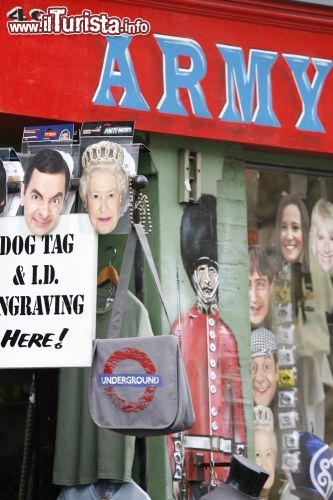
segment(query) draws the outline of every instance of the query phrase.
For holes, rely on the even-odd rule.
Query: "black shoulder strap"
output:
[[[167,309],[163,297],[161,285],[145,232],[143,227],[140,223],[132,224],[128,237],[120,273],[119,280],[112,309],[108,333],[108,338],[115,338],[119,336],[122,321],[124,306],[126,299],[127,292],[133,264],[136,245],[138,241],[140,242],[152,275],[158,293],[169,323],[171,325]]]

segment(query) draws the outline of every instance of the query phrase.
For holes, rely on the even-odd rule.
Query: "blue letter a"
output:
[[[133,37],[121,36],[115,36],[113,37],[105,37],[108,43],[107,47],[102,71],[98,87],[92,100],[94,104],[98,104],[106,106],[117,106],[111,92],[111,87],[122,87],[124,90],[121,100],[119,102],[119,106],[126,108],[147,111],[149,107],[140,91],[135,72],[131,59],[128,47]],[[117,62],[118,70],[114,69]]]

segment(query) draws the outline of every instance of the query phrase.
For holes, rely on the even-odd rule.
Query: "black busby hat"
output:
[[[217,267],[217,239],[216,216],[216,199],[214,195],[203,194],[197,204],[190,204],[185,207],[181,223],[180,232],[181,254],[184,267],[191,283],[192,283],[192,276],[194,271],[198,265],[198,261],[203,262],[205,259]]]

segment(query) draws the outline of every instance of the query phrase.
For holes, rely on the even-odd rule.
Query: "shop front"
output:
[[[183,434],[125,441],[113,441],[116,456],[108,469],[91,473],[80,458],[79,448],[87,455],[102,446],[88,462],[90,468],[103,455],[103,446],[100,444],[95,448],[96,435],[89,444],[82,434],[86,425],[80,405],[85,398],[81,371],[88,369],[83,345],[82,352],[62,351],[64,359],[33,354],[7,355],[9,309],[0,301],[3,370],[0,372],[0,386],[3,388],[3,433],[7,434],[1,462],[7,466],[11,495],[19,494],[22,500],[56,498],[62,487],[77,487],[103,480],[126,483],[131,477],[153,500],[198,498],[226,479],[232,454],[245,454],[270,472],[270,481],[265,485],[265,498],[303,498],[305,492],[328,498],[333,476],[331,463],[332,430],[330,421],[333,382],[331,357],[332,313],[333,313],[331,234],[333,221],[332,138],[332,7],[295,1],[248,0],[146,2],[143,7],[132,1],[111,2],[99,0],[92,6],[82,0],[60,8],[43,0],[18,6],[6,0],[0,7],[3,21],[0,38],[3,49],[0,149],[13,148],[24,169],[26,158],[35,150],[25,130],[72,130],[71,141],[60,147],[60,135],[56,136],[56,147],[70,154],[72,165],[72,203],[65,217],[80,216],[88,212],[85,203],[79,198],[83,151],[95,141],[118,141],[132,154],[132,145],[137,143],[136,173],[144,175],[149,182],[144,191],[149,200],[152,229],[148,236],[172,321],[170,328],[148,272],[139,254],[131,289],[147,312],[154,334],[174,332],[180,339],[190,382],[197,423]],[[56,276],[62,284],[61,295],[91,294],[89,317],[73,313],[66,333],[63,322],[54,323],[65,346],[76,327],[85,331],[87,323],[97,335],[101,319],[94,296],[94,274],[111,265],[119,272],[128,228],[123,224],[103,234],[87,231],[91,250],[75,236],[75,249],[80,248],[82,258],[65,251],[64,243],[48,246],[49,260],[42,276],[30,254],[23,258],[13,251],[13,261],[2,245],[3,264],[10,272],[13,266],[19,289],[27,280],[21,272],[32,266],[31,282],[42,289]],[[22,226],[12,223],[4,235],[13,241]],[[20,428],[20,439],[15,434],[6,416],[10,411]],[[33,394],[38,404],[32,409],[26,399]],[[74,408],[65,420],[62,405]],[[71,290],[72,282],[86,284],[87,291],[78,286]],[[263,435],[270,435],[272,443],[262,445]],[[68,232],[61,221],[61,241]],[[90,262],[89,271],[76,263]],[[267,446],[274,463],[267,462]],[[16,212],[0,218],[21,214],[19,205]]]

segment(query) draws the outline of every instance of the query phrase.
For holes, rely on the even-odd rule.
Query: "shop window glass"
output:
[[[328,481],[319,482],[325,472],[320,461],[315,464],[316,457],[321,458],[325,446],[328,462],[332,464],[333,422],[330,417],[333,405],[332,348],[333,322],[333,178],[329,176],[320,176],[284,169],[251,167],[246,169],[249,258],[249,312],[251,325],[254,408],[254,429],[268,428],[276,438],[274,485],[267,485],[272,489],[269,498],[279,498],[284,488],[300,496],[305,492],[327,494],[326,489],[332,487],[332,469],[327,472]],[[276,367],[275,373],[269,365],[268,331],[273,332],[277,352],[273,356]],[[258,433],[258,441],[256,453],[257,461],[262,460]],[[273,387],[274,398],[264,397]]]

